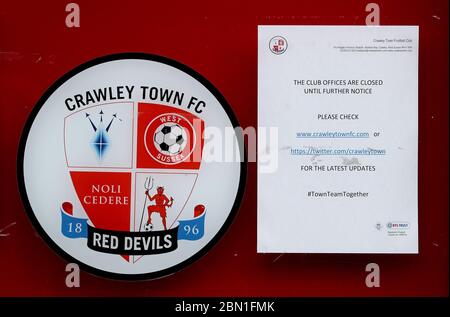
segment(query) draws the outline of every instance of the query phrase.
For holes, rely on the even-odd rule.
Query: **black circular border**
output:
[[[247,155],[244,143],[243,138],[238,137],[239,146],[244,151],[243,160],[240,165],[240,176],[238,189],[233,206],[225,222],[220,229],[206,246],[186,260],[166,269],[149,273],[135,274],[129,274],[115,273],[98,269],[82,262],[76,259],[65,251],[51,239],[40,224],[33,211],[26,192],[23,168],[25,148],[29,133],[32,125],[41,108],[50,96],[64,83],[79,73],[94,66],[108,62],[127,59],[147,60],[162,63],[173,67],[189,75],[199,82],[211,92],[219,102],[225,111],[234,128],[239,127],[239,123],[231,107],[222,95],[207,79],[197,72],[189,67],[179,62],[166,57],[153,54],[143,53],[132,52],[108,55],[91,60],[80,65],[65,74],[55,82],[48,89],[42,96],[32,110],[25,124],[20,140],[17,159],[17,174],[19,191],[27,214],[35,229],[45,241],[59,256],[72,263],[77,263],[85,271],[95,275],[112,279],[127,280],[146,280],[160,278],[174,273],[190,265],[203,256],[223,237],[233,221],[236,215],[242,200],[247,176]]]

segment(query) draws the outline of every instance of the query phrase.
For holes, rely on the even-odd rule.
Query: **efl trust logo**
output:
[[[386,226],[389,229],[394,230],[405,229],[409,229],[410,227],[409,223],[407,222],[388,222]]]
[[[212,125],[222,128],[238,126],[237,120],[223,97],[206,79],[184,65],[162,57],[144,54],[120,54],[100,58],[80,66],[56,82],[41,99],[31,114],[23,133],[20,147],[18,173],[22,197],[28,213],[35,227],[53,249],[70,261],[76,261],[85,269],[98,275],[127,279],[138,279],[160,277],[180,269],[206,253],[229,226],[240,202],[245,178],[245,162],[224,163],[203,161],[203,136],[205,128]],[[241,137],[234,135],[236,144],[240,144]]]

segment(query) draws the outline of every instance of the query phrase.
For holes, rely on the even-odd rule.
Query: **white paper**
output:
[[[259,128],[258,199],[258,227],[257,252],[323,253],[418,253],[417,180],[418,105],[418,26],[260,26],[258,32],[258,124]],[[269,138],[268,127],[278,128],[278,146],[265,145],[261,137]]]

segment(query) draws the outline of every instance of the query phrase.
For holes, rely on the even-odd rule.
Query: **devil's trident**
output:
[[[141,217],[140,226],[139,231],[141,231],[142,224],[145,211],[145,209],[147,201],[147,192],[153,188],[153,185],[154,181],[152,177],[147,177],[144,184],[144,188],[146,189],[145,199],[143,207],[143,211]]]

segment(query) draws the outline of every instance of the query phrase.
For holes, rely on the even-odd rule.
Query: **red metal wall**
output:
[[[376,1],[381,7],[381,25],[420,25],[419,150],[419,224],[420,255],[311,255],[307,254],[271,255],[256,255],[256,167],[250,162],[248,181],[243,203],[234,224],[215,248],[198,262],[175,275],[154,281],[138,282],[122,282],[107,280],[82,273],[80,289],[70,289],[65,286],[65,263],[37,236],[23,209],[16,183],[16,153],[21,130],[31,109],[50,84],[70,69],[92,58],[117,52],[138,51],[163,55],[177,60],[195,69],[209,79],[230,102],[242,126],[256,125],[257,91],[257,24],[329,25],[365,25],[365,4],[371,1],[253,1],[226,1],[221,6],[215,1],[126,1],[75,1],[81,7],[81,28],[71,29],[65,27],[65,6],[69,1],[2,1],[0,5],[0,203],[0,228],[15,223],[5,231],[11,235],[0,238],[0,296],[179,296],[335,296],[448,295],[448,1]],[[365,287],[365,265],[370,262],[379,263],[381,270],[381,287],[377,289]]]

